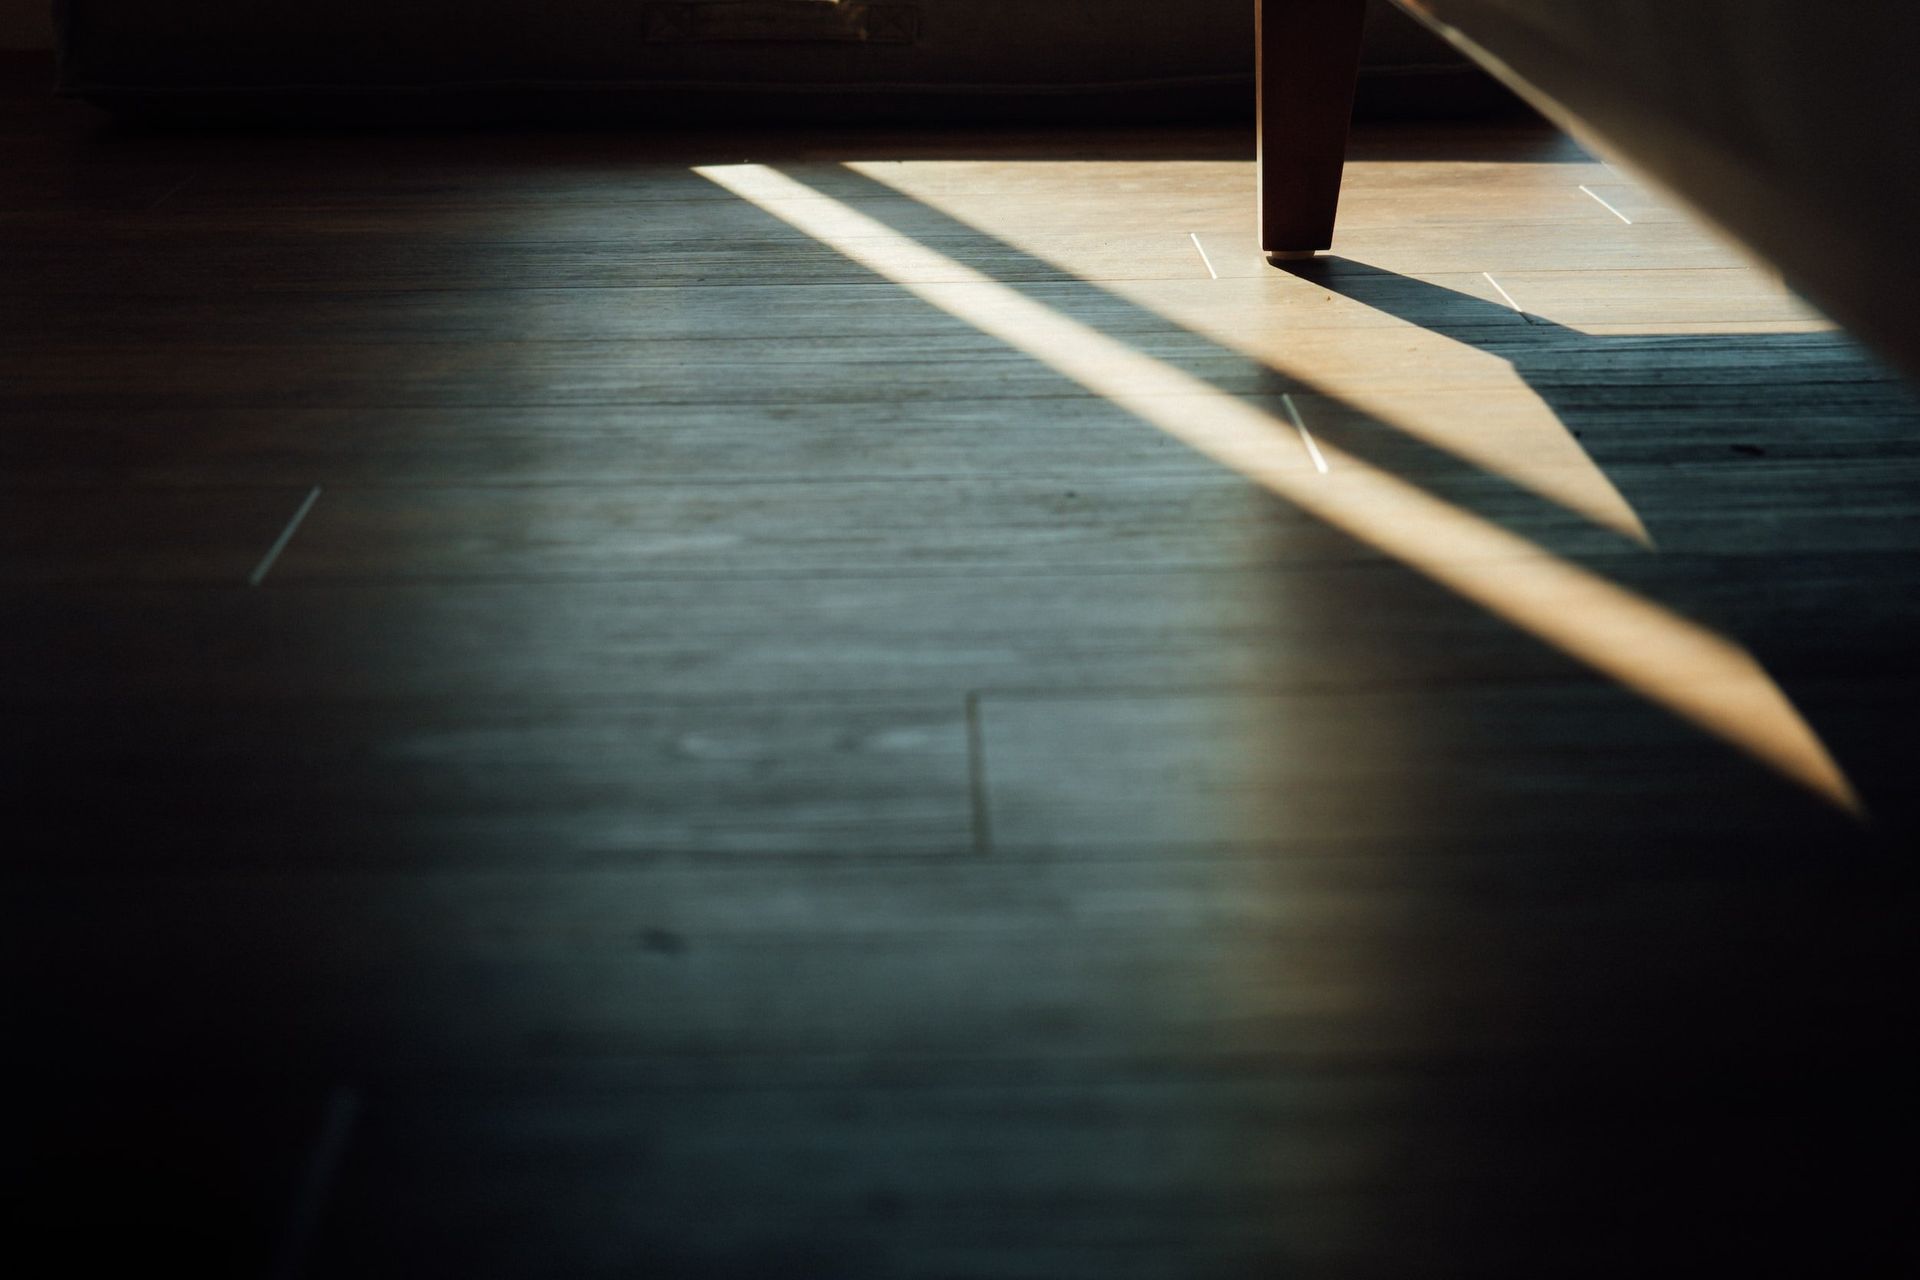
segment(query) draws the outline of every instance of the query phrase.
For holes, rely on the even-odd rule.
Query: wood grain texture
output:
[[[137,697],[244,699],[537,696],[603,697],[628,694],[834,697],[990,688],[1138,689],[1363,686],[1389,664],[1399,682],[1531,680],[1576,672],[1579,664],[1408,570],[1376,562],[1269,569],[963,576],[668,578],[631,582],[272,586],[258,590],[98,587],[16,593],[17,622],[1,640],[0,699],[25,708]],[[1586,564],[1684,615],[1704,618],[1759,649],[1778,679],[1899,673],[1912,659],[1904,612],[1920,559],[1909,551],[1872,555],[1683,558],[1631,552]]]
[[[1244,1277],[1871,1275],[1912,1245],[1898,1183],[1878,1172],[1913,1146],[1900,1018],[1911,978],[1920,410],[1910,390],[1758,272],[1551,130],[1511,125],[1365,128],[1353,137],[1335,253],[1296,273],[1268,268],[1249,229],[1255,150],[1246,128],[967,133],[136,133],[18,93],[0,110],[0,966],[16,1124],[0,1176],[8,1238],[106,1270],[261,1276],[300,1235],[306,1276],[1238,1279]],[[1862,824],[1435,578],[1488,583],[1555,563],[1739,646],[1818,736],[1864,802]],[[803,183],[810,211],[854,210],[873,244],[933,247],[909,292],[695,172],[745,161]],[[1506,538],[1496,556],[1396,544],[1381,475]],[[1258,435],[1267,488],[1181,443],[1227,423]],[[257,588],[246,582],[314,486],[324,490]],[[999,308],[1050,321],[993,337],[959,318]],[[1338,530],[1307,512],[1374,482]]]
[[[643,354],[602,342],[436,344],[430,351],[400,351],[366,344],[289,346],[203,344],[192,349],[86,347],[0,350],[0,367],[21,407],[117,409],[151,406],[464,407],[779,405],[797,398],[824,404],[892,402],[896,393],[917,400],[974,397],[1013,401],[1079,397],[1085,389],[1022,353],[989,344],[975,334],[951,331],[882,347],[797,335],[742,369],[743,343],[662,339]],[[1394,335],[1389,362],[1339,333],[1266,332],[1243,336],[1239,352],[1187,331],[1143,337],[1129,345],[1152,362],[1116,364],[1104,380],[1117,391],[1157,386],[1159,367],[1171,367],[1233,396],[1326,391],[1511,389],[1517,372],[1541,395],[1588,393],[1598,398],[1675,385],[1736,388],[1764,395],[1757,359],[1788,362],[1809,381],[1840,384],[1893,380],[1842,337],[1828,333],[1756,334],[1745,344],[1712,334],[1618,335],[1590,343],[1515,325],[1467,348],[1443,332],[1407,329]],[[115,369],[112,379],[87,376],[105,366]]]
[[[17,823],[16,864],[41,866],[246,865],[269,846],[281,866],[580,865],[665,854],[732,856],[954,856],[972,852],[968,765],[960,699],[851,699],[842,704],[632,699],[420,699],[374,707],[339,699],[312,701],[296,698],[277,706],[163,701],[72,711],[65,723],[43,722],[6,750],[10,810]],[[101,789],[117,798],[105,811],[86,798]]]

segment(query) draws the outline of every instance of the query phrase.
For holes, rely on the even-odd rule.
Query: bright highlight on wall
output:
[[[1316,445],[1324,474],[1294,425],[1051,308],[770,167],[745,164],[697,168],[696,172],[938,309],[994,337],[1364,543],[1402,562],[1751,756],[1837,806],[1859,813],[1859,798],[1823,743],[1751,654],[1732,640],[1326,442]]]

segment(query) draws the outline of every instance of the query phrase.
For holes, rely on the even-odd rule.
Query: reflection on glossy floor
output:
[[[204,1276],[1154,1277],[1897,1273],[1911,1249],[1903,1186],[1872,1163],[1911,1150],[1905,1050],[1920,549],[1920,409],[1911,393],[1759,271],[1611,168],[1536,127],[1372,128],[1359,137],[1335,256],[1290,275],[1266,267],[1250,240],[1251,136],[1230,130],[997,135],[135,135],[17,97],[0,127],[0,561],[7,796],[8,1216],[99,1269],[175,1258]]]

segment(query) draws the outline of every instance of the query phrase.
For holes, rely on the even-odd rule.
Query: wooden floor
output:
[[[15,81],[0,113],[0,680],[7,1112],[0,1179],[12,1246],[57,1245],[65,1274],[333,1277],[1140,1278],[1912,1274],[1911,887],[1905,849],[1920,824],[1920,404],[1763,273],[1606,165],[1535,126],[1373,127],[1358,138],[1334,257],[1285,275],[1254,252],[1250,132],[150,135],[116,131]]]

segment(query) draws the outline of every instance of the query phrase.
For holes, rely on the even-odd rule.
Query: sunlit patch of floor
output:
[[[1725,741],[1839,807],[1858,809],[1859,798],[1826,747],[1758,662],[1737,642],[1334,445],[1323,448],[1324,475],[1290,422],[999,282],[774,168],[749,164],[701,167],[696,172],[924,301],[977,328],[1334,526],[1418,571]]]

